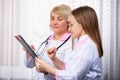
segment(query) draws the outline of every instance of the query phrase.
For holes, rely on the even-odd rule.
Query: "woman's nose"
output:
[[[69,26],[68,31],[71,32],[71,27],[70,28]]]
[[[58,20],[54,20],[54,25],[58,24]]]

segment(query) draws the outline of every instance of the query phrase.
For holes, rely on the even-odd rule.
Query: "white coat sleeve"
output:
[[[65,62],[66,66],[66,69],[64,70],[56,70],[56,80],[82,80],[87,72],[88,72],[92,64],[92,59],[94,55],[94,52],[88,47],[89,48],[84,49],[86,48],[81,49],[78,51],[72,53],[68,53],[73,55],[66,57],[67,58]]]
[[[24,62],[26,67],[29,68],[33,68],[35,66],[35,62],[33,58],[32,57],[28,58],[27,57],[26,53],[25,56]]]

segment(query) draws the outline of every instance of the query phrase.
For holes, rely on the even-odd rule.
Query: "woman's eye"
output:
[[[70,27],[74,26],[72,25],[74,24],[69,24]]]
[[[59,22],[60,21],[64,20],[62,18],[58,18]]]
[[[54,20],[53,16],[52,18],[49,19]]]

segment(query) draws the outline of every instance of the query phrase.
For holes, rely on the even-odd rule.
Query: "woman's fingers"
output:
[[[23,47],[23,48],[21,49],[27,53],[27,58],[31,57],[31,56],[27,50]],[[30,45],[30,46],[35,52],[35,48],[34,45]]]
[[[48,48],[47,54],[48,52],[48,56],[50,59],[54,59],[56,56],[56,50],[58,50],[54,47],[49,49]]]
[[[57,53],[56,52],[56,48],[54,47],[47,50],[48,55],[49,54]]]
[[[40,59],[36,57],[35,58],[35,62],[40,62]]]
[[[39,73],[41,71],[40,68],[40,64],[36,62],[35,65],[36,65],[36,69]]]
[[[34,51],[35,49],[34,45],[31,45],[31,47]]]

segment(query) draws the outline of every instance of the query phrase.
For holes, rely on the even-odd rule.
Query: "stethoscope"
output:
[[[44,55],[43,51],[44,52],[47,45],[48,45],[48,41],[51,36],[51,34],[46,40],[41,43],[37,51],[35,52],[38,53],[38,52],[41,48],[43,44],[45,45],[42,50],[37,56],[43,57],[42,56]],[[64,44],[68,41],[71,36],[71,34],[62,44],[57,47],[57,50]]]

